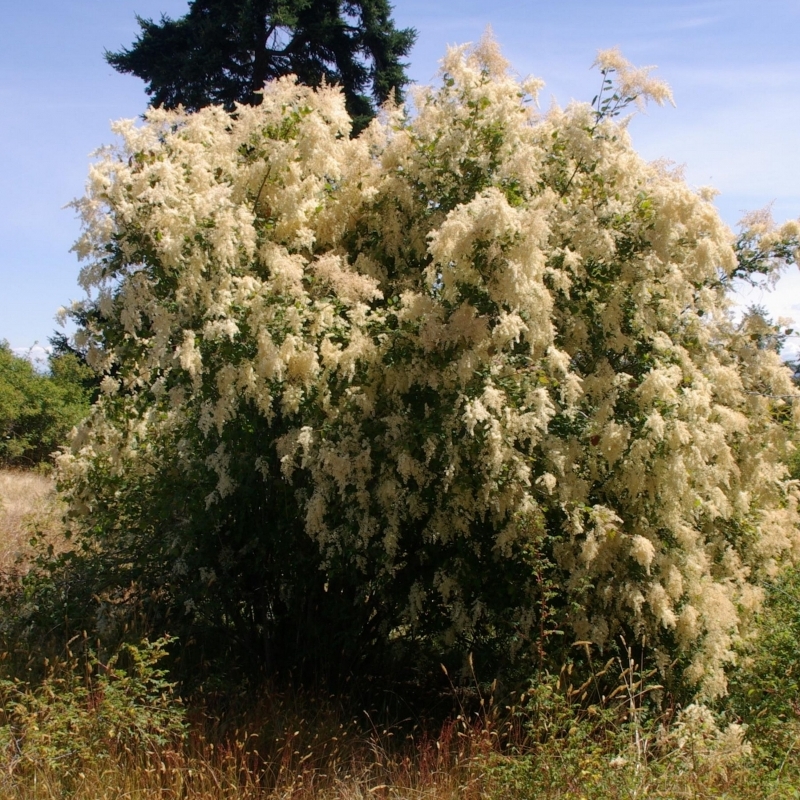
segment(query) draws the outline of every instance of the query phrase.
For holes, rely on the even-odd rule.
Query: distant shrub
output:
[[[38,373],[31,362],[14,354],[7,342],[0,342],[0,467],[33,467],[47,462],[50,455],[65,443],[69,431],[89,412],[89,394],[83,383],[91,370],[72,354],[50,359],[50,373]]]

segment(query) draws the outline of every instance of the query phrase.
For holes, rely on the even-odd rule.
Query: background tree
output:
[[[98,398],[100,391],[100,385],[103,375],[96,372],[87,364],[86,349],[78,347],[74,341],[66,334],[56,330],[48,340],[51,348],[48,363],[51,375],[56,378],[80,388],[85,402],[92,403]],[[83,313],[84,320],[83,325],[87,322]]]
[[[94,378],[94,372],[74,354],[65,352],[49,358],[49,373],[38,373],[29,360],[14,354],[6,342],[0,342],[0,467],[33,467],[47,462],[52,453],[65,443],[69,430],[88,414],[91,391],[89,385]]]
[[[139,18],[141,34],[131,48],[105,54],[108,61],[118,71],[133,74],[145,80],[153,106],[171,109],[180,105],[191,111],[216,103],[231,111],[235,103],[260,104],[264,82],[293,73],[304,83],[316,87],[324,80],[343,88],[356,133],[375,114],[375,106],[392,97],[399,102],[408,81],[401,58],[407,55],[417,35],[412,28],[397,30],[390,17],[391,5],[385,0],[193,0],[187,15],[175,21],[164,16],[159,23]]]

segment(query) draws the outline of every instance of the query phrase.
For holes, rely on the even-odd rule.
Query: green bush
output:
[[[800,570],[794,568],[788,570],[767,586],[767,599],[758,620],[757,635],[742,652],[740,665],[732,674],[728,709],[748,725],[748,735],[756,748],[760,759],[779,769],[790,759],[796,763],[800,757]]]
[[[40,374],[28,360],[14,354],[7,342],[0,342],[0,467],[32,467],[46,463],[50,455],[60,446],[66,443],[67,434],[89,411],[89,394],[84,384],[90,369],[74,355],[64,355],[50,359],[50,374]]]
[[[55,771],[68,786],[86,765],[121,758],[126,754],[134,756],[139,765],[160,758],[164,750],[178,743],[186,733],[183,707],[173,694],[173,685],[166,680],[166,673],[156,665],[165,656],[166,639],[124,647],[104,664],[87,651],[82,658],[69,657],[67,661],[49,667],[47,678],[36,684],[16,679],[0,679],[0,763],[5,774],[12,778],[22,779],[38,770]]]

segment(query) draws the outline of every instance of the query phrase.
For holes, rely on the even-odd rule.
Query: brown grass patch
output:
[[[35,538],[46,545],[52,544],[55,550],[64,550],[67,543],[63,537],[62,516],[62,507],[52,478],[29,471],[0,470],[0,574],[7,574],[14,571],[26,571],[27,566],[35,551],[30,541]]]

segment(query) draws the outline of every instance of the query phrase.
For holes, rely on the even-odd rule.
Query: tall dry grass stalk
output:
[[[302,747],[291,729],[281,743],[246,737],[215,745],[200,735],[151,753],[117,752],[110,759],[94,759],[66,777],[56,764],[34,767],[21,763],[0,770],[0,796],[12,800],[48,800],[67,797],[78,800],[312,800],[565,800],[582,797],[586,800],[702,800],[714,798],[745,800],[758,796],[786,800],[797,798],[795,781],[761,773],[756,763],[744,762],[731,769],[714,770],[673,748],[646,762],[631,764],[619,756],[615,738],[586,736],[591,725],[575,719],[575,727],[541,745],[502,745],[496,731],[460,719],[447,721],[435,735],[410,738],[398,746],[383,732],[362,736],[347,734]]]
[[[34,554],[34,549],[30,543],[33,536],[47,545],[52,544],[55,550],[62,550],[66,547],[61,520],[62,509],[52,478],[28,471],[0,470],[0,575],[16,571],[26,571],[27,565]]]
[[[8,800],[32,800],[69,797],[78,800],[116,800],[123,797],[144,800],[345,800],[391,799],[438,800],[478,800],[489,795],[485,759],[496,746],[487,732],[457,721],[446,722],[438,736],[409,737],[398,747],[388,731],[358,735],[345,724],[340,726],[338,735],[313,733],[310,744],[305,744],[304,720],[293,720],[299,727],[270,742],[250,734],[214,744],[195,729],[184,742],[166,742],[163,746],[135,752],[128,748],[108,748],[108,742],[97,742],[96,756],[76,767],[65,752],[63,763],[54,758],[41,760],[10,743],[0,759],[0,796]]]

